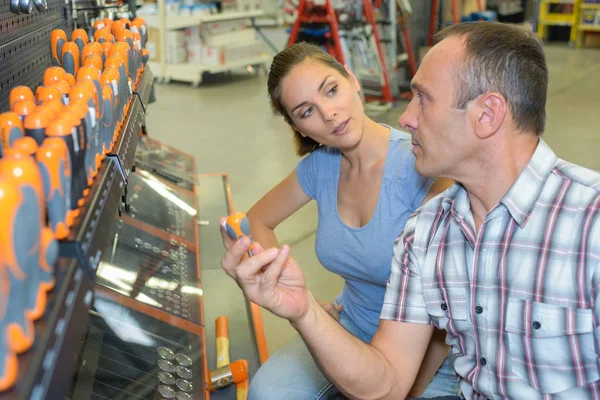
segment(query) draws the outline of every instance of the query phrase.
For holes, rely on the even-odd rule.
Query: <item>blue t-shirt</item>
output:
[[[321,147],[303,159],[297,166],[297,178],[305,193],[317,202],[318,212],[318,225],[316,237],[316,254],[322,265],[330,271],[343,277],[345,281],[343,292],[338,298],[350,319],[364,332],[363,336],[370,340],[377,330],[387,281],[390,274],[394,240],[401,233],[410,214],[419,207],[434,181],[423,177],[416,172],[410,135],[390,127],[391,133],[378,202],[372,220],[361,228],[350,227],[344,223],[339,215],[337,207],[337,197],[342,153],[336,148]]]

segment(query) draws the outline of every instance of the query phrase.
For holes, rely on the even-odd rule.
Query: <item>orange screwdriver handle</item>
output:
[[[16,140],[24,136],[23,127],[21,120],[17,114],[13,112],[8,112],[0,114],[0,142],[5,150],[6,149],[12,147],[12,146]]]
[[[80,65],[80,55],[79,48],[77,44],[73,42],[66,42],[62,48],[62,65],[66,72],[75,75]]]
[[[237,212],[227,217],[224,226],[229,237],[234,240],[237,240],[243,237],[247,237],[251,240],[251,245],[248,251],[249,256],[252,256],[251,252],[255,245],[252,238],[250,227],[250,223],[247,217],[243,212]]]
[[[45,140],[43,145],[36,154],[36,159],[39,166],[44,188],[44,195],[47,206],[49,225],[52,231],[53,235],[56,239],[66,239],[69,233],[68,220],[67,220],[69,208],[68,199],[70,192],[70,184],[71,172],[67,153],[63,142],[63,148],[53,146],[51,142],[48,146],[50,138]]]
[[[67,41],[67,37],[65,32],[61,29],[56,29],[51,32],[50,45],[50,50],[52,62],[53,66],[62,66],[62,50],[63,46]]]
[[[11,91],[9,97],[9,103],[11,110],[12,110],[17,102],[26,101],[34,101],[35,99],[33,92],[29,87],[25,86],[15,86]]]
[[[89,42],[89,38],[87,32],[83,29],[76,29],[72,31],[71,41],[75,43],[76,43],[79,49],[79,53],[82,57],[83,49]],[[82,61],[80,58],[80,62]]]

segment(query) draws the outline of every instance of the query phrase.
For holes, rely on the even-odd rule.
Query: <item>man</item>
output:
[[[465,399],[577,399],[600,398],[599,363],[600,332],[597,328],[600,311],[600,298],[595,297],[600,280],[600,175],[558,159],[540,137],[544,129],[548,74],[543,51],[533,34],[519,27],[494,23],[457,24],[440,32],[441,41],[428,52],[412,82],[414,97],[399,122],[412,133],[417,169],[422,175],[447,177],[459,182],[414,212],[397,242],[378,332],[369,346],[354,338],[321,309],[307,289],[299,267],[289,255],[289,248],[262,250],[259,245],[252,258],[241,260],[250,243],[243,239],[234,244],[224,237],[227,250],[221,265],[236,280],[249,299],[291,321],[306,342],[323,371],[338,388],[351,398],[394,399],[406,397],[418,371],[434,327],[446,330]]]

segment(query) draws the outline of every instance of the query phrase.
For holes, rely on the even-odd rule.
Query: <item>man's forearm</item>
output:
[[[310,293],[309,295],[309,309],[303,320],[291,322],[306,342],[310,351],[320,368],[333,384],[348,397],[359,399],[365,398],[374,399],[397,399],[404,398],[413,382],[406,383],[402,387],[394,368],[378,349],[361,341],[348,332],[318,305]]]

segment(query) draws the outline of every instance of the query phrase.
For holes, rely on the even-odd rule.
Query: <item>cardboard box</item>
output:
[[[148,28],[148,40],[146,44],[146,47],[150,53],[150,57],[149,60],[154,61],[161,61],[161,57],[159,43],[159,30],[154,28]]]
[[[584,43],[584,47],[599,48],[600,48],[600,33],[594,32],[590,32],[585,34]]]
[[[202,37],[206,45],[210,47],[222,47],[239,45],[253,42],[257,40],[257,35],[254,29],[244,29],[240,30],[231,31],[217,34],[212,34],[207,32],[203,32]]]

